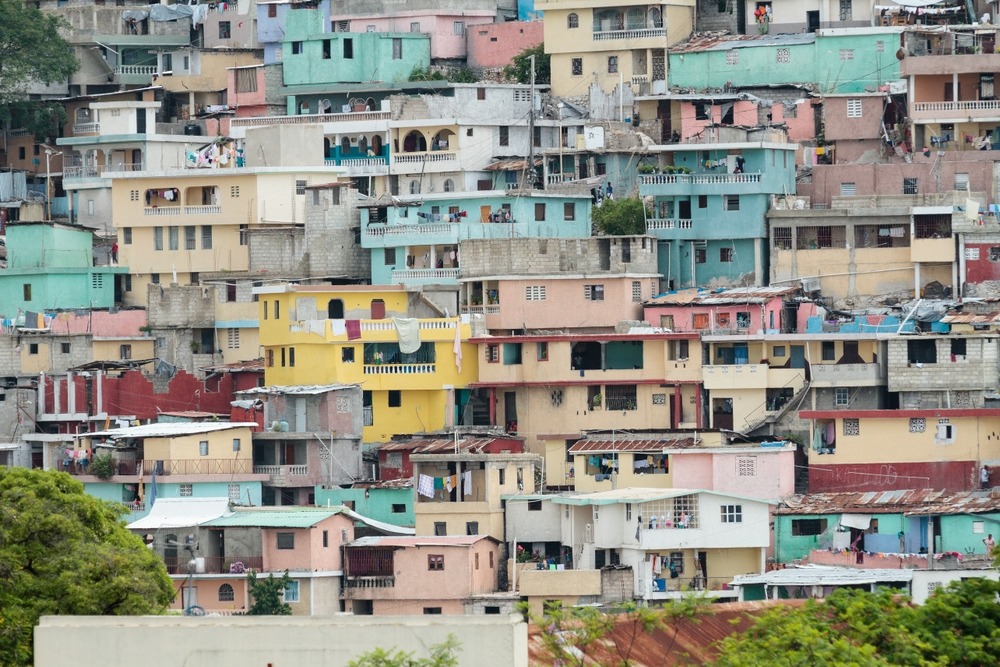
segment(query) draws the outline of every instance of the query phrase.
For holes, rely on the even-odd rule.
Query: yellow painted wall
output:
[[[131,345],[131,359],[150,359],[155,357],[155,338],[142,338],[126,340],[94,340],[92,344],[92,360],[122,361],[121,352],[121,345]]]
[[[843,419],[836,419],[837,438],[834,452],[823,456],[820,462],[829,464],[993,460],[1000,458],[1000,441],[992,436],[1000,427],[1000,419],[993,417],[950,417],[947,421],[955,427],[955,443],[947,444],[935,442],[938,418],[927,416],[923,433],[910,432],[909,419],[860,419],[860,436],[844,436]]]
[[[169,438],[145,438],[143,445],[144,459],[149,460],[190,460],[194,459],[215,460],[234,460],[240,458],[246,458],[248,454],[246,445],[252,441],[251,430],[245,426],[226,430],[199,434],[186,435]],[[200,456],[200,441],[209,441],[208,456]],[[233,451],[232,441],[238,437],[241,442],[241,451]]]

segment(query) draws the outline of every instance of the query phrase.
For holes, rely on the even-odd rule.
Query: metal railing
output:
[[[260,554],[253,556],[197,556],[204,559],[205,574],[234,574],[241,575],[251,570],[260,571],[263,567],[263,558]],[[170,574],[187,574],[190,557],[184,556],[164,556],[163,560]]]

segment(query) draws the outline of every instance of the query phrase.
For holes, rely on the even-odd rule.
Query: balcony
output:
[[[215,205],[203,205],[199,206],[168,206],[144,207],[144,216],[150,216],[192,215],[217,215],[221,214],[221,206]]]
[[[383,175],[388,173],[388,159],[384,157],[367,157],[361,158],[325,159],[323,164],[328,167],[335,166],[339,166],[344,167],[348,170],[348,174],[353,176],[376,175]]]
[[[435,363],[410,363],[406,364],[365,364],[362,372],[366,375],[402,375],[425,374],[434,374],[436,367]]]
[[[702,184],[719,185],[742,184],[757,184],[761,182],[761,173],[744,173],[742,174],[657,174],[640,176],[640,185],[659,185]]]
[[[261,571],[263,567],[263,558],[259,555],[253,556],[196,556],[204,560],[204,574],[231,574],[244,576],[247,571]],[[186,556],[166,556],[163,558],[169,574],[187,574],[190,557]]]
[[[93,122],[89,123],[75,123],[72,128],[73,135],[93,135],[100,134],[100,123]]]
[[[169,207],[144,207],[144,216],[159,216],[180,215],[182,211],[182,206],[171,206]]]
[[[344,578],[343,585],[345,589],[368,589],[393,588],[395,584],[395,577],[391,575],[383,575],[379,576],[348,576]]]
[[[460,270],[456,268],[442,268],[440,269],[419,269],[397,270],[391,272],[391,283],[398,284],[438,283],[443,282],[452,283],[456,281]]]
[[[592,38],[596,41],[601,41],[621,39],[624,40],[632,40],[648,38],[659,38],[666,37],[666,30],[661,23],[660,27],[639,28],[635,29],[607,30],[595,30]]]
[[[646,227],[647,231],[682,229],[693,229],[693,220],[689,219],[675,219],[653,218],[647,220]]]
[[[165,476],[174,475],[253,474],[254,470],[251,462],[246,459],[175,459],[173,460],[145,460],[141,462],[143,475],[152,475],[155,469],[156,475]]]
[[[760,389],[799,386],[804,382],[804,369],[769,368],[768,364],[730,364],[728,365],[708,365],[702,367],[702,374],[705,388],[709,390],[718,389],[722,390],[741,389]]]
[[[651,16],[638,7],[631,7],[624,11],[614,10],[595,10],[592,35],[593,41],[621,40],[632,40],[650,38],[662,38],[666,36],[666,28],[659,12]]]
[[[306,476],[308,473],[308,465],[253,465],[253,474],[269,475],[272,479],[272,481],[276,478],[284,479],[289,477],[300,476]]]
[[[945,238],[931,239],[914,238],[911,242],[910,251],[910,258],[912,262],[930,262],[949,263],[956,260],[956,247],[954,239],[949,236]]]
[[[365,111],[359,112],[281,116],[275,116],[236,118],[231,120],[230,127],[257,127],[273,125],[300,124],[332,123],[350,121],[364,121],[389,120],[391,115],[389,111]]]
[[[449,234],[455,230],[454,223],[442,223],[391,225],[383,223],[369,224],[365,230],[365,235],[370,238],[394,238],[415,235],[424,235]]]
[[[1000,100],[970,100],[966,101],[952,101],[914,102],[912,116],[914,121],[944,122],[953,119],[957,122],[991,121],[1000,119]]]
[[[392,156],[392,161],[393,165],[421,165],[425,163],[453,162],[457,161],[457,152],[447,151],[434,151],[436,152],[413,153],[396,154]]]
[[[152,76],[158,74],[158,65],[119,65],[114,68],[115,75],[125,75]]]

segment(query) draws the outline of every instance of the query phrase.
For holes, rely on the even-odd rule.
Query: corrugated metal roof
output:
[[[274,528],[308,528],[333,516],[347,512],[347,508],[341,506],[326,508],[297,507],[288,509],[279,508],[267,509],[237,509],[234,513],[205,522],[203,525],[217,527],[251,527]]]
[[[316,395],[333,391],[340,389],[350,388],[360,386],[357,384],[329,384],[325,385],[309,385],[273,386],[257,387],[236,392],[237,395]]]
[[[987,324],[1000,322],[1000,313],[996,312],[985,314],[961,313],[950,313],[941,318],[941,323],[954,324]]]
[[[881,582],[912,582],[913,569],[867,568],[856,568],[815,565],[804,565],[802,566],[791,566],[758,574],[737,575],[732,582],[734,586],[759,584],[783,586],[794,586],[827,585],[831,586],[871,584]]]
[[[806,515],[856,513],[876,514],[889,513],[900,513],[912,515],[948,515],[968,513],[1000,512],[1000,490],[957,492],[926,489],[912,490],[876,491],[869,492],[818,493],[788,498],[776,509],[775,514],[792,515]]]
[[[368,536],[357,539],[347,544],[348,547],[399,547],[403,548],[421,546],[470,546],[482,540],[486,539],[496,542],[494,538],[487,535],[472,535],[470,536],[412,536],[408,537],[390,536]]]
[[[763,303],[771,299],[778,298],[799,292],[800,288],[796,286],[770,286],[768,287],[745,287],[717,290],[708,290],[701,288],[693,288],[662,294],[647,301],[645,305],[724,305],[754,303]]]
[[[588,439],[577,441],[567,451],[572,454],[594,453],[635,452],[652,452],[661,453],[665,449],[689,448],[696,447],[699,440],[692,438],[664,439]]]
[[[701,494],[705,493],[727,498],[737,498],[749,502],[754,502],[768,504],[775,504],[774,502],[758,498],[751,498],[734,494],[717,491],[698,489],[672,488],[668,489],[656,488],[641,488],[631,487],[598,492],[561,494],[552,496],[553,504],[582,506],[587,505],[605,505],[627,503],[638,503],[651,502],[689,495]]]
[[[440,438],[438,439],[420,439],[404,441],[396,441],[384,443],[378,447],[379,451],[409,451],[414,454],[452,453],[456,450],[456,441],[451,438]],[[463,453],[486,453],[487,448],[498,440],[498,438],[459,438],[458,443],[458,450]]]
[[[119,439],[128,438],[168,437],[213,432],[236,428],[255,428],[259,426],[254,422],[174,422],[170,423],[157,423],[74,435],[74,438],[78,438],[99,436]]]
[[[238,361],[226,364],[215,365],[201,368],[202,370],[210,372],[231,372],[254,371],[264,371],[264,357],[252,360]]]
[[[685,42],[674,46],[668,49],[669,54],[725,50],[736,48],[782,46],[815,43],[815,33],[785,33],[750,35],[731,35],[726,33],[695,34]]]

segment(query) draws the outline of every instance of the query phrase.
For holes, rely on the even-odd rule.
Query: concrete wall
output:
[[[317,277],[337,275],[356,280],[369,281],[371,269],[371,254],[362,249],[359,243],[360,214],[356,206],[358,199],[358,191],[345,187],[335,188],[315,188],[307,193],[305,214],[306,218],[305,237],[309,275]]]
[[[656,273],[656,245],[650,237],[603,237],[576,239],[528,239],[474,240],[464,241],[461,246],[462,277],[489,276],[545,276],[572,273],[591,275],[598,274],[632,273],[651,274]],[[600,247],[603,243],[610,244],[610,261],[607,268],[602,268]],[[623,262],[621,249],[627,241],[631,246],[631,262]]]
[[[539,21],[519,21],[513,22],[476,25],[467,28],[467,63],[470,68],[484,68],[503,67],[510,64],[514,56],[524,50],[541,44],[543,40],[543,23]]]
[[[135,662],[137,646],[156,647],[156,651],[146,651],[142,661],[149,667],[173,667],[183,664],[193,667],[244,667],[249,664],[293,664],[299,667],[326,667],[344,664],[377,647],[415,652],[417,657],[429,657],[428,647],[442,642],[452,633],[462,645],[457,658],[459,667],[478,667],[485,664],[497,667],[527,667],[527,624],[515,617],[488,616],[466,617],[361,617],[339,616],[330,618],[250,617],[45,617],[35,631],[35,667],[60,667],[71,663],[80,667],[100,667]]]

